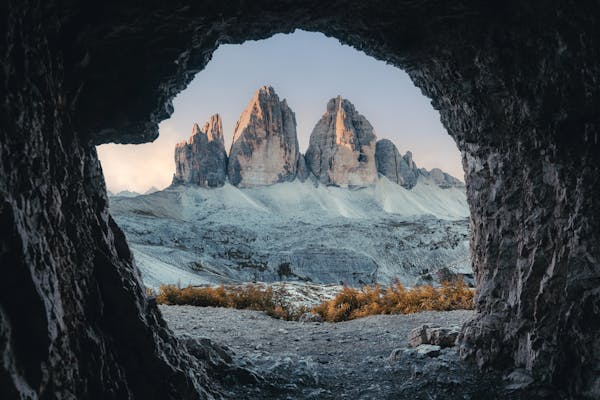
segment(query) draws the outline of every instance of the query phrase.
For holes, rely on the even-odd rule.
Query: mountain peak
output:
[[[224,144],[224,139],[221,116],[218,113],[211,116],[209,120],[204,125],[202,131],[206,134],[209,141],[219,141]]]
[[[296,128],[295,116],[285,100],[281,101],[271,86],[263,86],[256,92],[248,105],[241,115],[236,125],[230,152],[228,171],[229,181],[234,185],[243,187],[267,185],[275,183],[295,179],[299,154],[299,149]]]
[[[340,96],[328,100],[327,110],[311,132],[310,144],[305,156],[308,167],[322,183],[343,186],[363,186],[373,184],[377,178],[377,173],[374,156],[376,136],[373,128],[366,118],[357,112],[353,104]]]
[[[174,155],[176,167],[176,171],[173,178],[173,183],[193,183],[201,186],[210,187],[222,186],[225,182],[227,159],[224,147],[224,141],[221,118],[218,114],[213,114],[201,130],[197,123],[193,125],[192,131],[192,135],[189,140],[177,144]]]

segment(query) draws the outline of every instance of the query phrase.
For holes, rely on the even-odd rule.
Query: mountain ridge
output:
[[[220,187],[227,182],[240,187],[266,186],[297,179],[302,182],[309,179],[319,184],[347,187],[356,187],[374,185],[381,175],[409,190],[414,187],[419,179],[431,177],[441,188],[465,187],[460,180],[437,168],[429,170],[417,167],[409,151],[402,157],[395,144],[388,139],[378,139],[373,127],[367,119],[359,113],[350,101],[339,96],[328,100],[326,111],[314,127],[310,137],[309,146],[304,154],[299,151],[295,115],[284,99],[280,100],[272,86],[263,86],[256,91],[236,123],[229,155],[225,151],[220,117],[216,113],[202,130],[194,123],[191,139],[177,144],[175,151],[176,170],[172,184],[193,184],[204,187]],[[217,132],[218,144],[208,138],[208,130]],[[219,117],[218,129],[212,127],[215,116]]]

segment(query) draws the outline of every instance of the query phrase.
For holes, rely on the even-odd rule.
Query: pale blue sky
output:
[[[142,192],[152,186],[162,188],[170,184],[174,169],[173,153],[175,144],[189,137],[194,121],[201,125],[215,112],[222,115],[227,150],[230,144],[235,123],[257,89],[264,85],[272,85],[281,99],[285,98],[296,115],[298,136],[302,153],[306,150],[312,129],[325,110],[327,101],[338,94],[352,102],[358,111],[366,117],[374,127],[378,137],[391,139],[402,153],[410,149],[418,166],[429,169],[438,167],[463,180],[463,174],[459,153],[454,142],[441,125],[439,115],[432,107],[429,100],[413,84],[406,73],[397,68],[377,60],[320,33],[297,31],[288,35],[279,34],[265,40],[245,42],[241,45],[222,45],[216,50],[206,68],[197,75],[185,91],[181,92],[174,100],[175,111],[170,119],[161,123],[159,137],[155,142],[141,145],[103,145],[98,148],[108,188],[114,192],[126,189]]]

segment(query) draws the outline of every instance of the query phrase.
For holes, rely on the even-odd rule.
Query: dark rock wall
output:
[[[103,181],[92,144],[109,142],[136,143],[152,140],[157,134],[157,123],[171,113],[170,100],[201,70],[220,43],[263,38],[298,28],[321,31],[406,70],[440,112],[442,121],[461,149],[473,226],[472,244],[478,289],[477,304],[478,316],[462,330],[462,354],[484,365],[528,367],[539,380],[569,393],[595,398],[600,397],[600,263],[600,169],[599,165],[600,97],[600,7],[596,1],[513,1],[499,2],[453,1],[330,1],[325,8],[321,1],[144,2],[106,1],[85,7],[74,1],[34,2],[16,0],[0,6],[3,56],[0,163],[0,264],[5,272],[0,283],[0,386],[2,393],[58,391],[58,398],[82,397],[97,390],[107,397],[148,397],[143,385],[170,398],[183,397],[201,381],[176,371],[174,364],[187,362],[187,357],[169,337],[159,316],[144,298],[125,241],[107,213]]]
[[[7,33],[1,39],[0,91],[3,95],[0,115],[0,399],[155,399],[208,398],[209,392],[203,364],[190,356],[171,336],[155,304],[146,297],[124,235],[108,213],[105,185],[94,145],[88,140],[84,140],[73,130],[63,84],[65,78],[62,59],[57,45],[58,19],[53,12],[14,6],[1,22]]]

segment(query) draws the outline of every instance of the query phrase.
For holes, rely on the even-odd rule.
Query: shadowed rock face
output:
[[[210,119],[201,130],[197,124],[194,124],[192,135],[188,141],[177,144],[175,151],[175,157],[176,171],[173,179],[173,183],[193,183],[205,187],[216,187],[221,186],[225,183],[227,167],[227,156],[224,146],[224,141],[221,117],[217,114],[210,117]]]
[[[419,178],[429,178],[438,186],[442,188],[459,187],[464,187],[463,183],[457,179],[437,168],[428,171],[423,168],[419,169],[414,162],[412,158],[412,154],[409,150],[404,156],[401,156],[394,143],[387,139],[382,139],[376,142],[376,149],[375,156],[378,172],[390,180],[401,185],[406,188],[410,189],[415,186]]]
[[[326,112],[315,126],[311,134],[309,146],[305,156],[307,166],[321,183],[342,186],[361,186],[373,184],[377,178],[377,173],[374,154],[376,138],[373,128],[363,115],[358,113],[349,101],[338,96],[328,102]]]
[[[416,183],[419,175],[419,171],[412,159],[412,153],[408,151],[405,157],[401,156],[395,145],[389,139],[382,139],[376,142],[376,149],[375,156],[378,172],[386,177],[393,182],[397,183],[408,189],[412,188]]]
[[[529,369],[537,380],[567,394],[596,398],[600,397],[600,292],[600,195],[600,113],[600,60],[597,16],[600,12],[598,2],[566,1],[491,2],[385,1],[330,1],[325,8],[321,1],[189,2],[74,2],[11,0],[0,5],[0,58],[0,91],[4,97],[0,110],[0,263],[3,268],[0,290],[0,392],[7,398],[42,396],[48,398],[194,398],[215,385],[203,379],[202,368],[189,368],[190,356],[168,333],[159,314],[145,297],[123,235],[108,214],[104,182],[93,145],[106,142],[139,143],[156,139],[159,123],[172,112],[171,100],[205,66],[219,43],[237,43],[299,28],[323,32],[405,70],[430,99],[462,153],[473,231],[472,247],[477,286],[477,316],[462,329],[461,354],[483,365]]]
[[[272,87],[266,86],[258,90],[249,104],[240,117],[236,125],[229,157],[228,171],[229,183],[241,187],[263,186],[295,179],[297,164],[300,156],[296,130],[296,124],[295,115],[284,100],[280,101]]]

